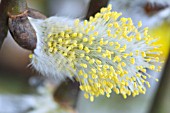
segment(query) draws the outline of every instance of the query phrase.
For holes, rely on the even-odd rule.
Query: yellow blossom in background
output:
[[[111,12],[112,6],[110,5],[106,8],[102,8],[100,12],[95,15],[94,17],[90,17],[89,21],[87,20],[81,21],[78,19],[74,20],[61,17],[52,17],[45,20],[41,20],[29,19],[36,30],[38,39],[37,46],[33,54],[29,55],[32,60],[31,64],[35,69],[44,75],[57,77],[55,78],[59,79],[63,79],[67,77],[71,78],[75,77],[78,82],[80,82],[80,88],[84,93],[84,97],[91,100],[89,101],[94,101],[94,97],[97,97],[101,95],[105,95],[109,98],[111,93],[114,91],[117,94],[121,94],[125,98],[130,95],[135,96],[140,94],[145,94],[146,90],[146,86],[150,87],[148,80],[148,78],[152,78],[158,81],[154,76],[149,75],[145,70],[148,69],[156,71],[160,71],[161,67],[154,65],[155,62],[160,63],[159,56],[162,52],[158,50],[159,46],[155,45],[154,43],[157,39],[148,35],[148,28],[142,28],[142,23],[143,22],[139,21],[137,26],[135,26],[130,18],[125,18],[121,16],[123,14],[116,12]]]
[[[150,29],[150,31],[149,31],[151,35],[151,36],[155,37],[159,37],[158,42],[157,40],[156,44],[160,44],[162,46],[158,49],[161,50],[163,53],[161,57],[162,59],[166,60],[170,51],[170,23],[166,22],[164,22],[164,23],[154,28]]]

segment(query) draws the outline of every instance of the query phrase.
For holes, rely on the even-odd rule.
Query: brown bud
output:
[[[69,107],[74,108],[76,107],[78,97],[79,91],[79,83],[77,82],[75,82],[69,79],[65,80],[67,81],[61,83],[60,85],[54,93],[54,98],[62,107],[69,108]]]
[[[8,25],[9,23],[9,29],[11,33],[11,34],[16,42],[22,47],[29,50],[34,50],[36,47],[37,40],[36,33],[34,29],[30,23],[28,19],[28,12],[26,9],[26,11],[20,14],[16,15],[11,15],[9,12],[8,16],[9,14],[9,20]]]

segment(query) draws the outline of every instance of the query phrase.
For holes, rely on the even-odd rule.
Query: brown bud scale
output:
[[[28,14],[26,10],[24,13],[17,15],[10,15],[8,12],[9,16],[9,20],[8,25],[9,23],[9,29],[11,33],[11,34],[16,42],[22,47],[29,50],[34,50],[36,47],[37,40],[36,33],[34,29],[30,23],[28,17],[27,18]]]
[[[46,19],[47,17],[38,11],[34,9],[28,8],[28,16],[33,18],[36,19]]]

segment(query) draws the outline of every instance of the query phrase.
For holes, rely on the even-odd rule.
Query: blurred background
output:
[[[170,113],[170,58],[168,58],[170,50],[170,0],[102,0],[35,0],[27,0],[28,6],[41,12],[47,16],[47,17],[56,15],[57,16],[62,16],[70,18],[75,18],[88,19],[92,15],[99,11],[101,7],[107,6],[108,4],[112,4],[113,8],[112,10],[115,11],[122,12],[124,17],[131,17],[135,24],[141,20],[144,27],[149,27],[151,31],[149,31],[152,36],[160,38],[158,43],[162,44],[161,48],[160,48],[163,53],[161,59],[165,61],[162,72],[148,72],[160,79],[159,83],[154,81],[155,80],[150,80],[151,84],[151,88],[147,92],[145,95],[140,95],[134,98],[130,97],[125,100],[120,96],[113,93],[109,99],[105,97],[99,97],[92,103],[84,98],[82,92],[78,90],[78,83],[74,83],[69,80],[63,83],[52,79],[54,78],[47,78],[40,75],[33,69],[28,66],[29,62],[28,56],[31,52],[20,48],[12,38],[9,33],[4,42],[0,51],[0,113],[137,113]]]

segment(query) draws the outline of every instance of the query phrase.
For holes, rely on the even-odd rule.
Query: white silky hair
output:
[[[73,78],[67,70],[64,70],[69,68],[69,67],[66,62],[68,62],[66,58],[65,58],[60,54],[56,54],[55,56],[47,55],[44,51],[44,49],[43,49],[46,44],[44,41],[44,39],[48,34],[45,33],[50,33],[51,31],[52,26],[56,26],[54,27],[58,29],[55,30],[55,33],[57,33],[64,30],[68,28],[68,25],[71,26],[73,25],[73,19],[68,19],[63,17],[59,17],[55,16],[56,17],[51,17],[45,20],[34,19],[29,17],[29,19],[36,32],[37,38],[37,45],[35,50],[34,51],[34,57],[32,60],[30,65],[36,69],[39,72],[43,75],[50,76],[48,77],[52,76],[57,79],[62,80],[63,80],[67,77],[69,77],[71,79]],[[74,72],[70,67],[70,69],[69,71]]]

